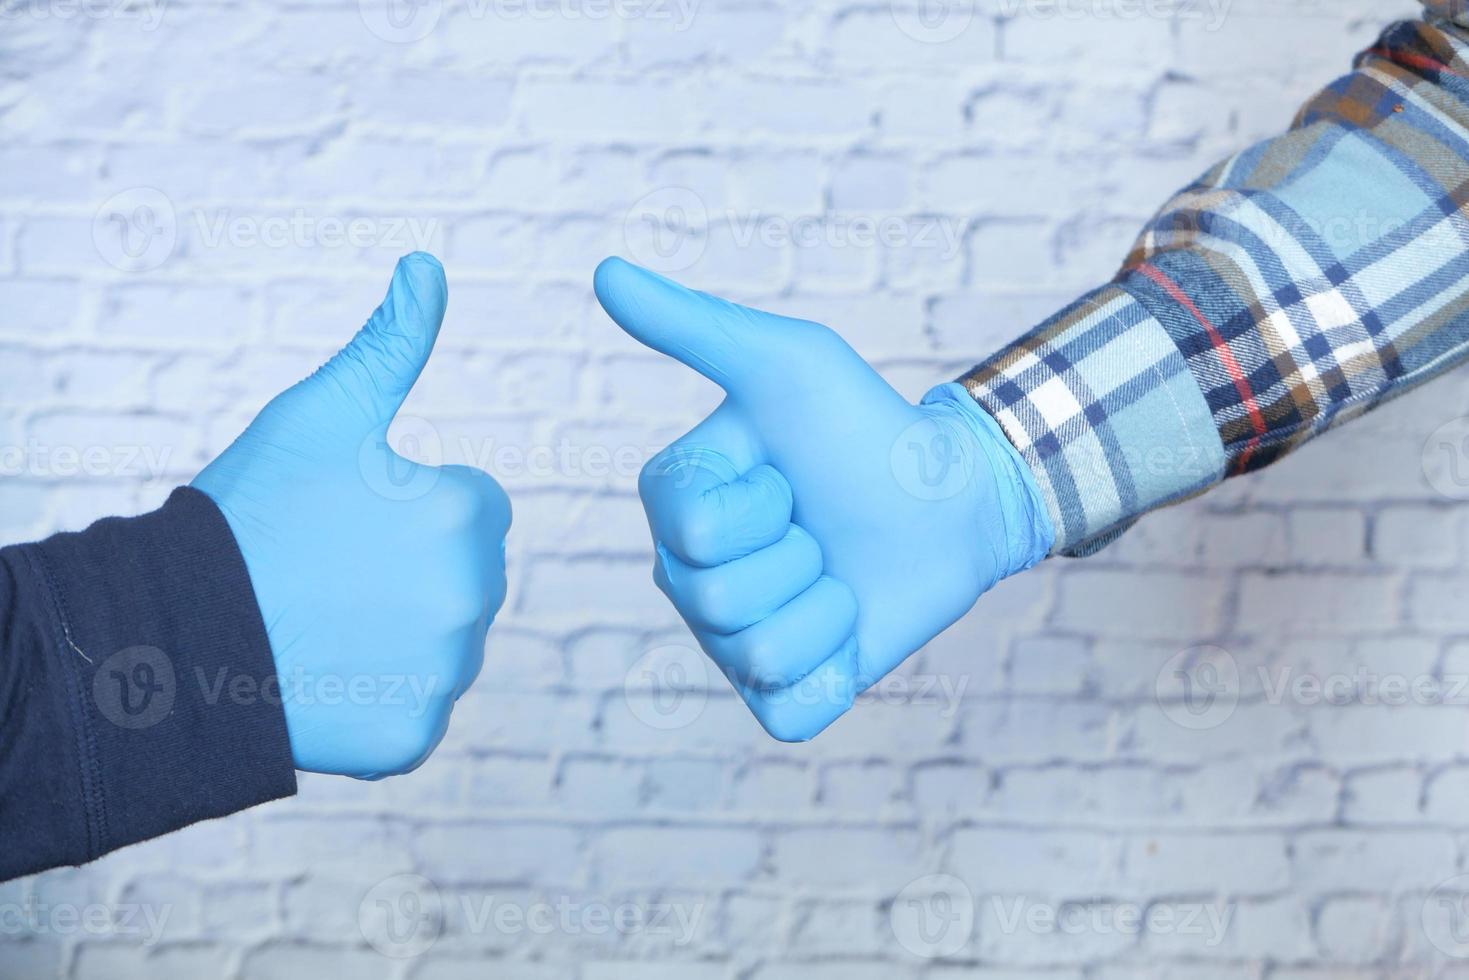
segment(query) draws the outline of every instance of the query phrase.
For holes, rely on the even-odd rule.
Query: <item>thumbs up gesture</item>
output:
[[[400,260],[385,299],[353,339],[317,372],[273,399],[240,437],[193,482],[221,508],[243,553],[273,651],[296,768],[372,779],[413,770],[424,761],[445,735],[452,707],[481,670],[486,633],[506,594],[503,544],[510,522],[510,505],[504,491],[484,472],[464,467],[429,468],[398,457],[387,448],[387,429],[426,364],[444,316],[448,292],[442,268],[433,257],[417,252]]]
[[[727,397],[713,414],[650,461],[640,477],[640,489],[655,543],[654,579],[769,733],[784,742],[811,739],[851,707],[854,698],[965,613],[994,583],[1035,563],[1047,553],[1055,535],[1031,473],[992,418],[958,385],[940,385],[916,407],[904,400],[830,328],[739,306],[683,287],[617,259],[608,259],[595,272],[595,292],[608,314],[635,339],[686,364],[723,388]]]

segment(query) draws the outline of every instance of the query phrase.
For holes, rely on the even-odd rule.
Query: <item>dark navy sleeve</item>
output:
[[[57,535],[42,542],[0,549],[0,880],[92,860],[112,850],[296,792],[295,775],[272,654],[245,563],[227,523],[208,496],[187,487],[174,492],[162,509],[138,518],[102,520],[83,532]]]

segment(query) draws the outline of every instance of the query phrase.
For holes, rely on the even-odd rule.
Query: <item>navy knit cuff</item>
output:
[[[28,659],[0,681],[0,694],[19,710],[3,717],[6,747],[0,744],[0,800],[11,813],[2,819],[8,838],[0,848],[0,879],[63,863],[82,863],[111,850],[296,792],[295,772],[267,634],[242,555],[223,516],[205,494],[181,487],[159,511],[138,518],[102,520],[83,532],[57,535],[43,542],[0,551],[20,612],[39,601],[45,615],[8,617],[37,634],[38,644],[20,644],[43,662]],[[26,791],[28,769],[42,795]]]

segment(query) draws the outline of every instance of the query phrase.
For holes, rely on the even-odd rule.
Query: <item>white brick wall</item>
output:
[[[377,300],[396,254],[421,245],[446,260],[453,295],[440,349],[410,407],[421,451],[491,466],[516,496],[512,590],[479,685],[462,703],[443,749],[414,776],[373,785],[306,777],[299,798],[0,889],[0,977],[137,977],[659,980],[1329,978],[1469,976],[1463,897],[1469,893],[1469,685],[1469,555],[1456,480],[1465,444],[1429,436],[1463,412],[1469,383],[1457,372],[1250,478],[1147,520],[1113,548],[1086,562],[1054,562],[1006,584],[813,745],[774,744],[686,649],[691,640],[653,587],[634,476],[641,461],[716,404],[711,386],[629,342],[594,307],[589,273],[608,252],[658,261],[644,217],[691,221],[691,236],[661,229],[686,281],[832,324],[914,397],[1109,275],[1139,222],[1175,188],[1232,149],[1277,131],[1408,0],[1215,0],[1190,17],[1103,17],[1108,0],[1067,3],[1097,16],[1045,17],[1041,0],[932,5],[834,0],[427,1],[389,22],[385,0],[50,2],[0,5],[0,507],[0,540],[19,540],[154,505],[227,443],[261,403],[344,341]],[[888,222],[898,241],[854,243],[852,219]],[[335,241],[352,219],[365,221],[362,242]],[[128,258],[112,213],[131,221]]]

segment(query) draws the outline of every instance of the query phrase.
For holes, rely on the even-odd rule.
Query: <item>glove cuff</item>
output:
[[[921,401],[922,405],[936,407],[962,420],[976,436],[976,444],[988,465],[983,468],[993,475],[996,485],[996,499],[1001,510],[1007,550],[1002,578],[1030,568],[1048,555],[1056,537],[1046,504],[1030,467],[1005,435],[997,421],[959,383],[946,383],[931,389]]]

